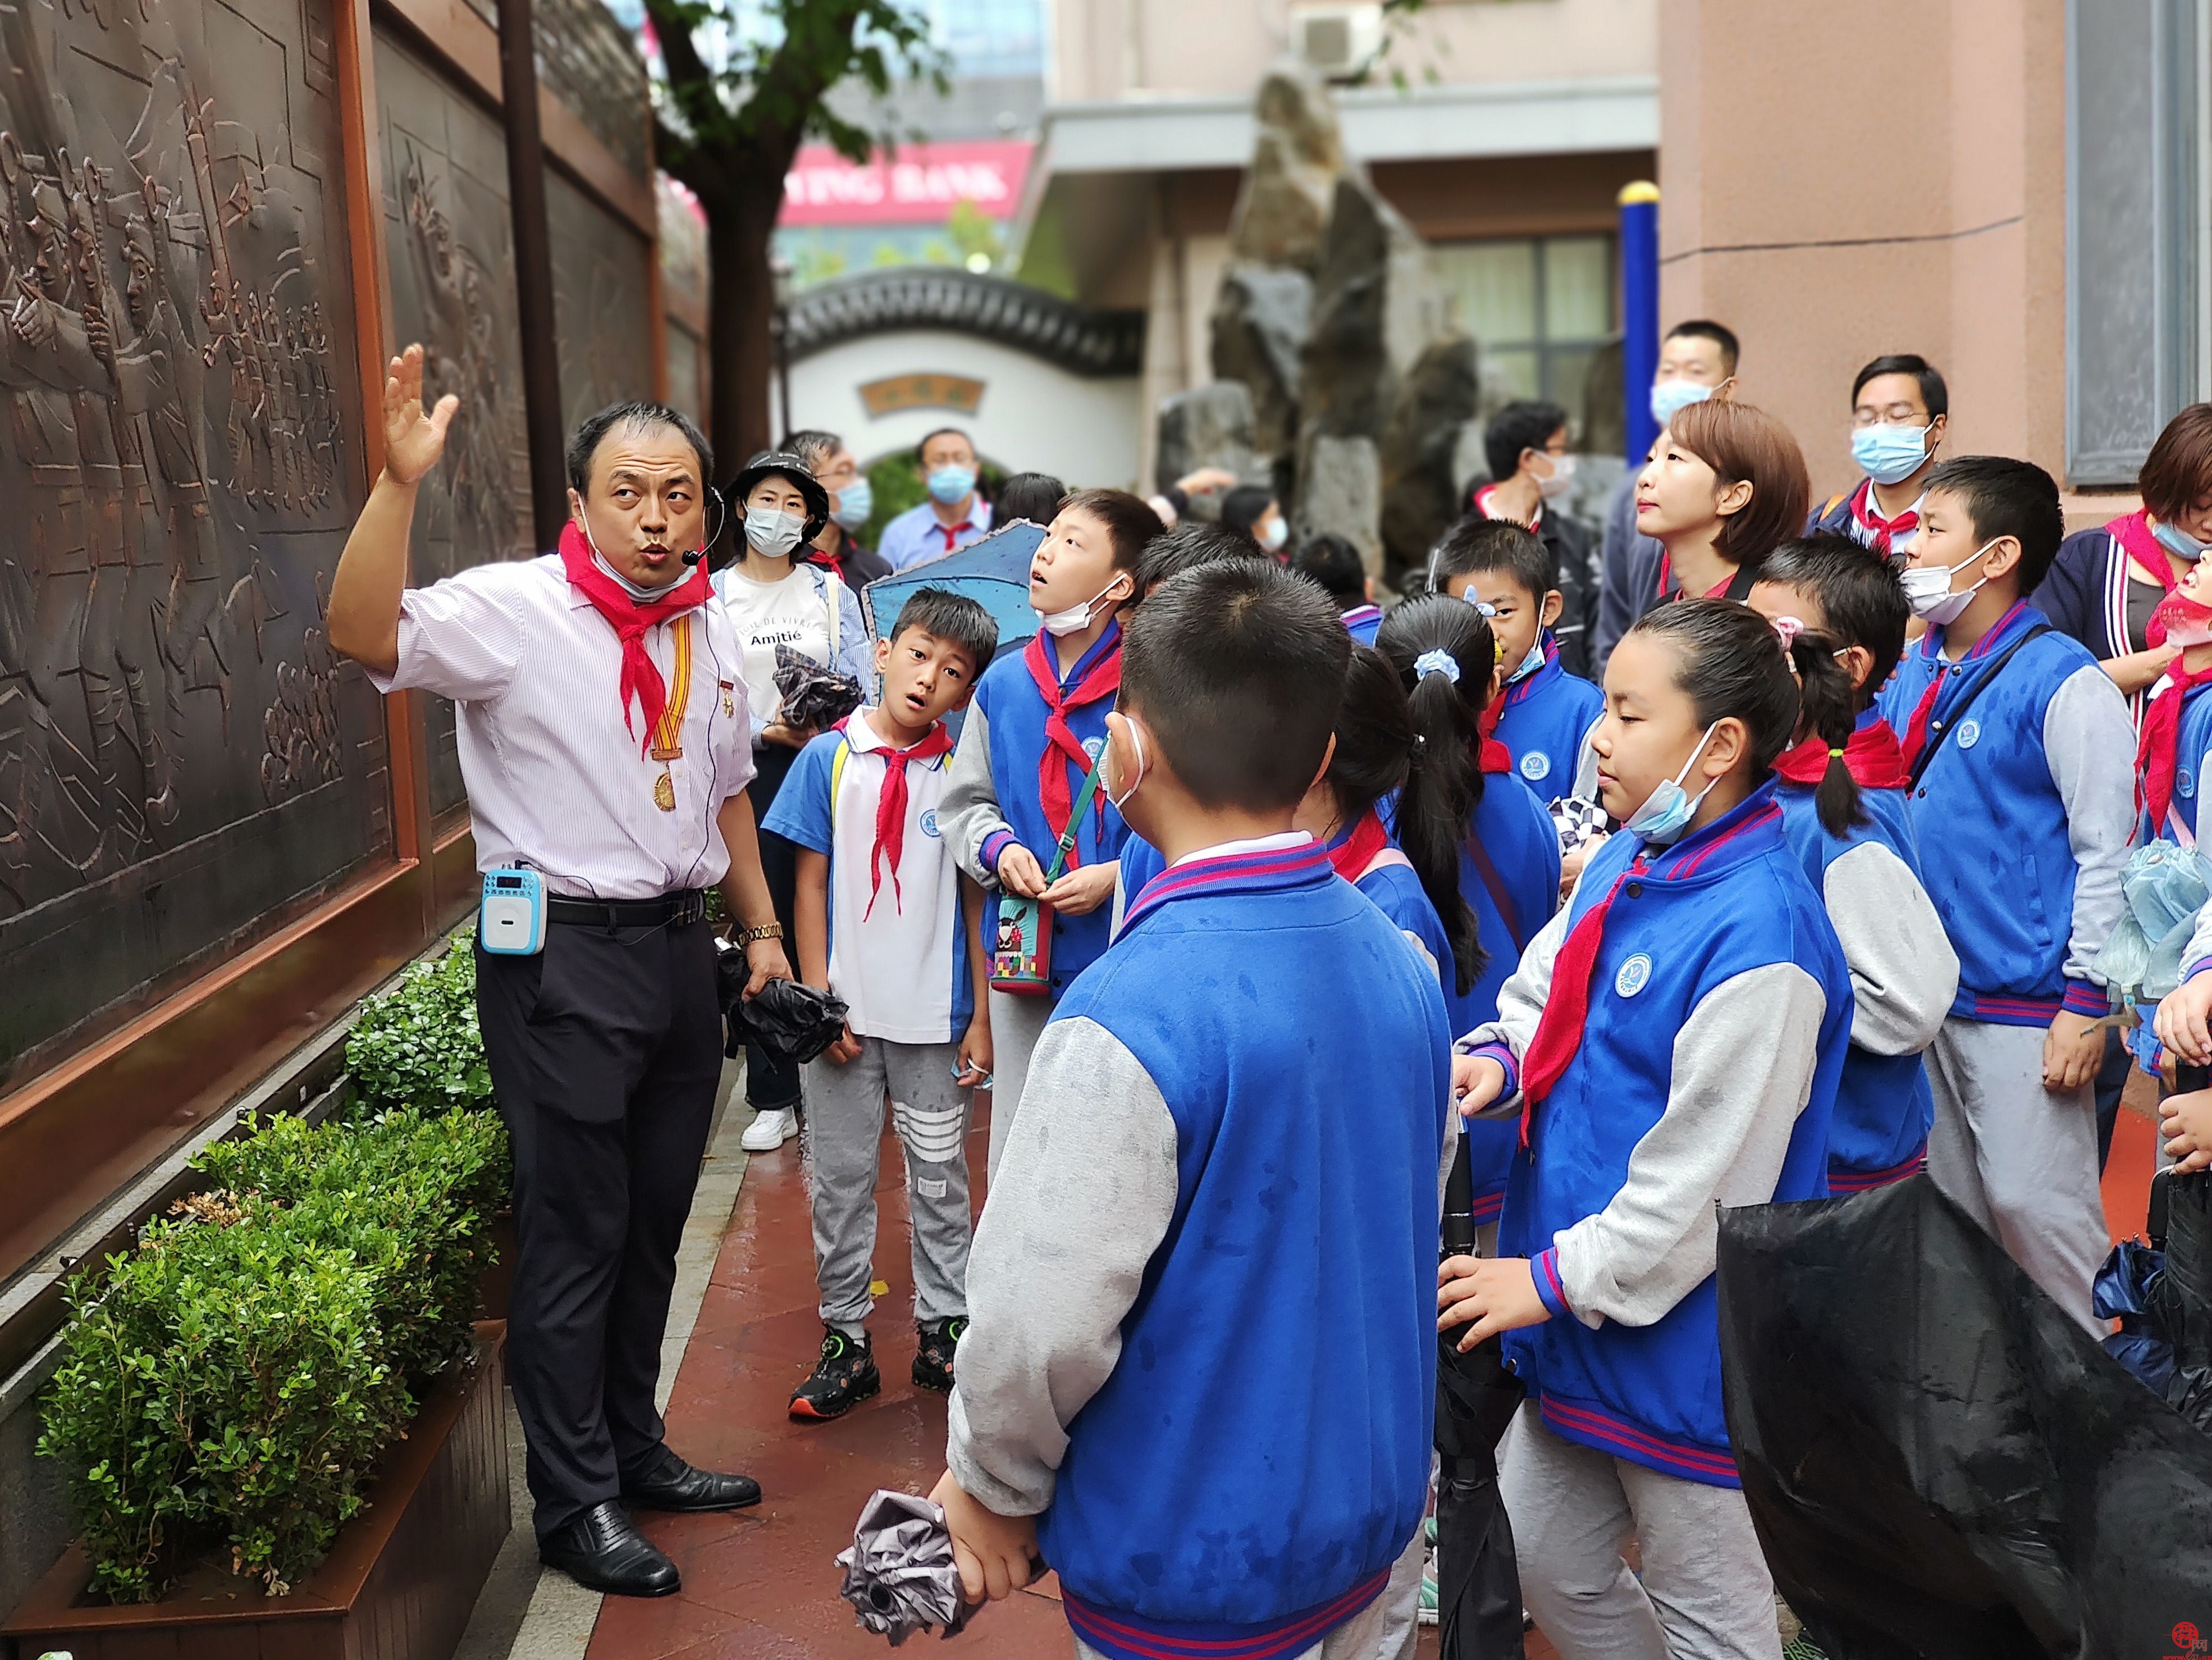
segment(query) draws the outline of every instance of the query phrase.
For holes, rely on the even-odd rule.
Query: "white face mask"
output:
[[[1109,787],[1109,802],[1117,812],[1121,812],[1144,780],[1146,765],[1140,730],[1134,722],[1123,718],[1132,746],[1136,750],[1137,769],[1135,775],[1116,792]],[[1115,784],[1120,785],[1118,752],[1116,745]]]
[[[1288,532],[1286,521],[1279,514],[1268,521],[1267,528],[1256,533],[1257,543],[1265,551],[1273,552],[1279,550],[1287,540]]]
[[[1913,614],[1931,626],[1944,626],[1955,620],[1972,601],[1976,592],[1990,580],[1986,575],[1965,590],[1952,591],[1952,575],[1984,556],[1996,542],[1992,540],[1958,563],[1949,567],[1914,567],[1903,572],[1900,580]]]
[[[1573,453],[1553,454],[1547,452],[1544,457],[1552,468],[1550,474],[1537,480],[1540,496],[1545,502],[1553,500],[1569,489],[1575,475],[1577,459]]]
[[[787,510],[771,514],[756,509],[749,513],[743,524],[747,544],[757,551],[769,556],[787,556],[798,544],[806,523],[805,514]]]
[[[1084,604],[1053,612],[1039,611],[1040,623],[1044,631],[1057,638],[1080,632],[1091,624],[1092,610],[1099,600],[1110,592],[1122,579],[1118,573],[1115,579]]]

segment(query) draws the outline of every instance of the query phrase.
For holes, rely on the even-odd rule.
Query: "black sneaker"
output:
[[[865,1335],[854,1341],[835,1328],[825,1328],[820,1357],[811,1377],[793,1392],[788,1406],[789,1417],[800,1420],[829,1420],[841,1416],[854,1406],[880,1393],[881,1377],[873,1358],[872,1343]]]
[[[912,1381],[919,1387],[936,1392],[949,1393],[953,1386],[956,1344],[970,1323],[963,1316],[919,1324],[920,1344],[912,1370]]]

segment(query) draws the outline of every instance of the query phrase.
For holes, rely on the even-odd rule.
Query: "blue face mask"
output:
[[[1650,410],[1655,422],[1662,428],[1668,425],[1675,413],[1692,404],[1711,398],[1714,388],[1700,383],[1679,379],[1654,381],[1650,394]]]
[[[974,489],[977,474],[973,468],[955,465],[948,465],[932,471],[926,480],[930,496],[941,503],[949,506],[963,500]]]
[[[2153,535],[2161,546],[2176,556],[2193,563],[2199,560],[2206,550],[2208,544],[2198,541],[2171,525],[2161,523],[2153,526]]]
[[[1854,428],[1850,442],[1855,464],[1878,484],[1893,485],[1910,477],[1927,459],[1927,437],[1933,427],[1917,429],[1887,424]]]
[[[857,476],[837,491],[838,503],[831,516],[839,526],[848,532],[856,532],[868,521],[872,511],[872,483],[866,476]]]
[[[1546,660],[1543,642],[1540,635],[1537,642],[1524,656],[1520,664],[1506,677],[1505,684],[1516,684],[1542,666]]]
[[[1709,726],[1674,778],[1662,782],[1625,824],[1624,828],[1654,847],[1668,847],[1680,838],[1712,786],[1710,782],[1693,799],[1686,794],[1680,782],[1697,761],[1717,723]]]

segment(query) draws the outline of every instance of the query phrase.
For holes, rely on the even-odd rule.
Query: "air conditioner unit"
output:
[[[1289,15],[1294,51],[1313,70],[1331,80],[1351,80],[1361,76],[1380,52],[1383,45],[1383,6],[1370,0],[1366,3],[1299,5]]]

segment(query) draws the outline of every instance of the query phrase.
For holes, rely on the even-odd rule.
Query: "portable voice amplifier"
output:
[[[543,883],[538,873],[526,869],[495,869],[484,873],[480,910],[478,942],[489,954],[534,955],[544,949],[546,927],[546,903]]]

